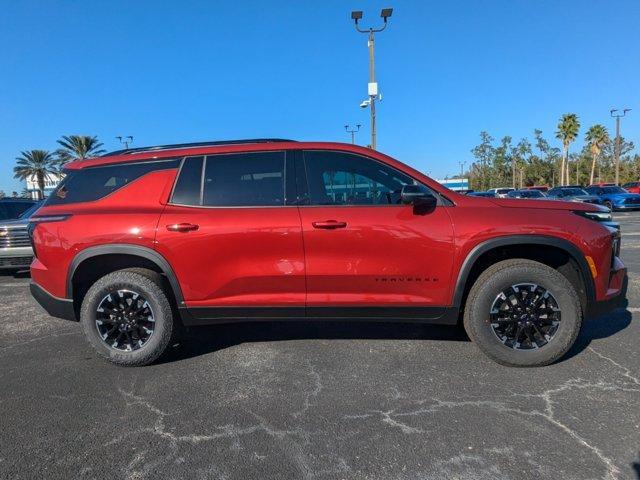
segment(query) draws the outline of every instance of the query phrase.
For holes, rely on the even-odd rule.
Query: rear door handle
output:
[[[179,223],[175,224],[167,225],[166,227],[168,231],[181,232],[185,232],[198,230],[199,226],[199,225],[188,223]]]
[[[334,220],[326,220],[328,221],[312,222],[312,226],[317,229],[332,229],[345,228],[347,225],[347,223]]]

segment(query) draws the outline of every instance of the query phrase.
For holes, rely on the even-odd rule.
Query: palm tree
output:
[[[595,167],[603,147],[610,142],[606,127],[600,124],[597,124],[590,127],[586,134],[587,143],[592,157],[592,161],[590,177],[590,184],[593,184],[594,180]]]
[[[14,178],[22,180],[30,180],[35,177],[38,186],[39,194],[39,198],[44,198],[45,180],[50,175],[55,173],[55,158],[50,152],[43,150],[31,150],[21,152],[20,156],[16,158],[17,163],[14,169]]]
[[[105,149],[100,148],[104,145],[98,140],[97,136],[74,135],[64,136],[56,142],[61,146],[56,152],[60,164],[63,164],[74,159],[84,159],[97,156],[105,153]]]
[[[579,119],[576,114],[571,113],[562,115],[557,127],[556,138],[562,141],[563,147],[563,152],[561,174],[561,185],[568,184],[569,182],[568,153],[570,144],[577,138],[580,125]],[[565,166],[566,168],[566,177],[565,174]]]

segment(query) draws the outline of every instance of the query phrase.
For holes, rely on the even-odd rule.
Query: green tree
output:
[[[563,147],[563,157],[561,169],[561,185],[569,184],[569,162],[568,153],[570,144],[577,139],[580,126],[580,123],[577,115],[572,113],[562,115],[557,127],[556,136],[557,139],[561,140]],[[566,169],[566,176],[565,173],[565,167]]]
[[[63,136],[56,142],[61,146],[56,151],[58,162],[61,165],[75,159],[84,159],[97,156],[105,153],[105,149],[100,148],[104,145],[98,140],[97,136],[73,135]]]
[[[31,150],[21,152],[20,156],[16,158],[17,163],[14,169],[14,178],[27,181],[26,180],[35,178],[38,186],[39,194],[39,198],[44,198],[45,180],[52,174],[56,172],[54,156],[50,152],[43,150]]]
[[[602,124],[597,124],[590,127],[586,134],[587,145],[591,154],[592,160],[591,164],[590,179],[589,183],[593,185],[596,164],[604,146],[610,141],[607,130]]]

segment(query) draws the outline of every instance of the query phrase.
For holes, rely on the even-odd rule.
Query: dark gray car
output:
[[[586,191],[581,188],[575,187],[554,187],[546,193],[549,200],[558,200],[579,202],[597,204],[602,204],[602,202],[598,196],[588,194]]]

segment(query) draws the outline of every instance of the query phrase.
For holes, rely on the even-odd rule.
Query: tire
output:
[[[512,259],[496,263],[483,272],[476,281],[470,291],[466,302],[464,316],[464,326],[468,335],[488,357],[502,365],[517,367],[534,367],[548,365],[560,359],[573,345],[579,333],[582,322],[582,308],[577,294],[571,283],[562,274],[550,267],[541,263],[524,259]],[[522,344],[517,343],[522,334],[516,338],[519,320],[513,320],[506,314],[507,320],[496,320],[497,316],[491,316],[492,310],[511,313],[511,308],[516,309],[521,308],[519,301],[515,306],[500,298],[501,292],[507,292],[515,284],[521,292],[525,299],[524,303],[531,293],[522,290],[534,289],[533,298],[547,298],[537,293],[546,290],[552,298],[544,303],[544,311],[552,314],[544,313],[535,317],[554,333],[547,340],[540,335],[534,333],[535,341],[525,336]],[[517,322],[505,328],[513,328],[516,332],[512,336],[516,339],[503,340],[509,335],[499,337],[504,331],[497,333],[498,325],[510,325],[509,322]],[[502,303],[507,310],[502,310],[494,307]],[[555,317],[558,322],[550,322],[550,315]],[[512,312],[514,316],[520,318],[519,312]],[[551,303],[555,305],[554,309],[548,307]],[[534,290],[535,286],[539,286],[540,290]],[[527,325],[533,323],[523,320]],[[551,328],[550,323],[558,325]],[[558,307],[560,312],[556,313]]]
[[[612,202],[608,201],[604,201],[606,202],[603,202],[603,205],[609,209],[612,213],[614,211]]]
[[[155,272],[137,269],[121,270],[110,273],[101,278],[90,287],[83,300],[80,313],[80,321],[87,339],[98,355],[112,363],[123,366],[143,366],[151,364],[161,356],[170,344],[176,330],[171,304],[161,286],[161,277]],[[141,300],[146,300],[148,318],[153,318],[153,322],[145,323],[153,331],[143,345],[129,351],[109,345],[102,337],[98,326],[99,316],[98,309],[109,295],[116,297],[118,290],[137,294]],[[115,337],[108,337],[110,344]],[[116,330],[113,335],[117,335],[120,331]]]

